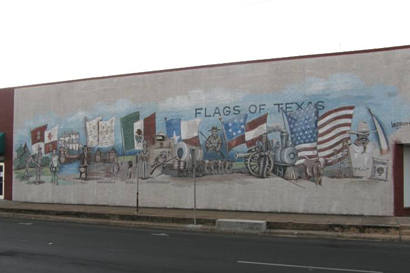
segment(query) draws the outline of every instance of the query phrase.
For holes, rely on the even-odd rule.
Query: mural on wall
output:
[[[268,94],[242,94],[226,104],[221,100],[216,104],[203,105],[190,103],[178,106],[167,103],[149,103],[123,108],[124,99],[119,100],[111,113],[106,114],[101,106],[83,115],[73,112],[76,121],[71,123],[74,117],[51,117],[40,122],[35,118],[28,123],[36,125],[21,130],[16,145],[14,167],[17,180],[30,184],[51,183],[57,185],[70,185],[94,180],[100,183],[115,183],[119,182],[134,183],[137,178],[149,181],[158,177],[171,177],[186,181],[185,177],[192,177],[194,169],[197,176],[220,176],[227,181],[232,174],[263,179],[273,177],[296,182],[302,180],[322,185],[325,178],[350,178],[383,181],[388,179],[390,154],[389,149],[389,139],[384,124],[391,124],[381,114],[384,108],[379,103],[387,92],[379,92],[375,98],[374,89],[387,88],[390,93],[394,92],[394,88],[376,86],[366,87],[360,86],[360,92],[351,87],[342,97],[333,97],[325,92],[309,94],[296,88]]]

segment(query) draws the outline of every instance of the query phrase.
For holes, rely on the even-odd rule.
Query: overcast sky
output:
[[[44,0],[29,1],[0,0],[0,88],[84,78],[210,64],[343,51],[406,45],[410,44],[410,21],[408,1],[362,1],[268,0],[145,0],[138,1],[72,0],[68,1]]]

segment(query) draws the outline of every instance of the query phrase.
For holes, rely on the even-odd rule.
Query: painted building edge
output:
[[[13,128],[14,106],[14,89],[10,88],[6,89],[0,89],[0,131],[5,132],[5,138],[6,144],[4,158],[5,159],[1,161],[5,163],[5,170],[4,177],[5,181],[4,186],[4,199],[8,200],[12,200],[13,170]]]
[[[289,58],[282,60],[259,61],[222,65],[208,66],[190,69],[178,69],[170,71],[142,73],[123,76],[106,77],[95,79],[64,82],[16,88],[15,99],[15,114],[17,118],[16,130],[25,132],[15,133],[15,140],[14,149],[16,154],[18,148],[26,144],[29,150],[40,145],[32,145],[35,138],[39,136],[39,144],[43,143],[46,131],[52,134],[55,127],[62,124],[67,124],[66,120],[71,120],[74,116],[69,113],[54,115],[53,111],[58,112],[58,108],[68,107],[57,100],[56,107],[50,106],[50,101],[46,101],[57,94],[70,93],[77,96],[83,95],[85,106],[79,101],[73,103],[77,105],[70,112],[88,111],[87,115],[83,116],[82,125],[77,125],[72,128],[60,128],[57,132],[57,138],[70,136],[75,138],[78,132],[81,141],[72,144],[91,144],[88,166],[98,166],[105,169],[105,174],[100,174],[103,180],[94,179],[84,180],[73,177],[74,173],[81,173],[81,166],[76,167],[75,171],[69,175],[71,180],[70,184],[61,185],[52,183],[49,173],[36,182],[35,157],[28,168],[29,172],[26,180],[21,181],[22,172],[14,174],[21,177],[12,183],[16,186],[13,191],[18,200],[23,201],[62,203],[104,204],[115,205],[133,205],[131,200],[134,200],[135,188],[135,181],[124,179],[129,174],[118,172],[118,178],[113,178],[116,168],[123,170],[130,161],[135,165],[131,168],[134,176],[136,169],[136,160],[142,157],[143,146],[139,147],[134,143],[134,147],[129,154],[124,153],[124,140],[122,119],[138,111],[138,117],[134,116],[135,121],[133,125],[135,130],[135,124],[141,124],[142,128],[151,128],[151,133],[142,134],[142,139],[147,142],[152,142],[149,138],[162,131],[163,135],[171,140],[172,134],[168,134],[167,120],[163,120],[168,117],[168,121],[181,119],[179,125],[176,130],[181,130],[183,122],[190,128],[198,125],[198,132],[202,132],[203,136],[191,132],[189,136],[201,138],[199,142],[192,142],[186,138],[181,142],[187,144],[187,148],[198,147],[197,151],[208,154],[203,155],[204,166],[209,166],[211,161],[214,167],[222,161],[218,154],[210,155],[213,151],[206,151],[207,144],[214,130],[216,131],[214,147],[228,150],[226,156],[233,160],[233,155],[229,149],[229,144],[234,149],[248,143],[239,143],[231,136],[227,136],[228,124],[228,118],[236,116],[234,112],[243,112],[239,114],[248,114],[248,122],[241,124],[250,130],[246,130],[247,136],[252,135],[259,137],[252,129],[260,128],[272,121],[283,119],[281,112],[275,111],[284,106],[286,111],[290,112],[288,118],[297,118],[289,111],[297,112],[298,105],[306,106],[311,98],[305,95],[302,89],[294,91],[293,98],[288,100],[283,90],[261,93],[257,90],[250,93],[249,89],[259,89],[252,85],[252,79],[261,78],[262,87],[268,84],[263,78],[270,74],[265,70],[270,70],[280,74],[281,67],[285,67],[282,63],[288,63],[299,72],[308,74],[311,63],[312,58],[304,57],[295,57],[295,59]],[[397,203],[395,194],[393,202],[393,187],[400,178],[393,178],[392,172],[395,168],[396,153],[392,152],[394,142],[390,142],[388,147],[390,158],[376,161],[382,170],[386,169],[388,174],[385,178],[381,179],[385,184],[380,183],[380,179],[376,179],[379,186],[372,187],[372,181],[361,180],[362,184],[355,185],[361,187],[367,183],[371,186],[357,196],[366,200],[362,202],[355,200],[350,201],[362,208],[352,206],[347,209],[342,208],[345,204],[347,207],[349,202],[335,198],[336,202],[332,202],[332,196],[337,197],[337,191],[330,189],[322,190],[325,194],[320,196],[317,191],[309,186],[322,188],[316,178],[310,178],[310,184],[306,184],[306,179],[299,183],[296,179],[291,178],[296,174],[288,174],[288,179],[281,180],[275,179],[273,183],[279,184],[285,182],[290,184],[284,187],[279,186],[276,190],[271,188],[271,184],[266,183],[269,175],[258,172],[253,174],[235,173],[208,173],[202,178],[204,186],[199,187],[199,196],[207,196],[207,191],[222,192],[222,195],[216,197],[208,196],[209,200],[203,201],[201,208],[263,211],[268,211],[308,213],[353,214],[386,215],[393,215],[395,207],[392,205]],[[164,178],[160,180],[152,180],[152,177],[141,177],[142,188],[145,192],[145,200],[143,199],[143,205],[157,207],[191,207],[190,197],[185,197],[185,193],[189,192],[190,182],[184,177],[168,175],[172,178],[171,182]],[[204,90],[198,93],[185,93],[191,97],[195,95],[204,96],[203,105],[197,105],[180,116],[165,108],[165,115],[158,106],[162,101],[140,93],[147,90],[157,96],[162,95],[158,90],[166,86],[174,90],[185,89],[184,84],[189,83],[191,77],[197,77],[198,82],[192,81],[190,85],[197,85]],[[215,81],[220,75],[233,82],[224,87],[223,81],[217,82],[224,88],[218,92],[212,94],[216,96],[224,92],[233,95],[233,99],[228,95],[218,102],[223,103],[218,111],[223,113],[224,106],[229,105],[230,114],[222,114],[222,122],[215,118],[215,101],[206,97],[206,88],[210,90],[219,86]],[[314,110],[309,112],[304,108],[305,114],[312,114],[313,119],[319,119],[319,113],[313,113],[315,109],[324,114],[342,107],[355,106],[352,99],[349,103],[341,101],[340,106],[333,101],[322,100],[316,96],[316,100],[312,104]],[[327,77],[322,77],[319,72],[318,79],[323,79],[329,83],[341,80],[348,84],[352,84],[359,78],[359,84],[365,86],[361,89],[370,94],[374,91],[383,94],[383,90],[373,86],[372,89],[366,89],[366,83],[359,76],[351,75],[338,75],[343,73],[335,73]],[[356,106],[363,118],[364,112],[366,121],[372,127],[374,120],[382,119],[382,123],[386,123],[386,119],[381,117],[380,111],[371,104],[368,110],[364,105]],[[97,124],[109,129],[112,125],[112,136],[104,137],[102,141],[89,141],[92,132],[87,129],[87,125]],[[269,193],[275,198],[280,198],[281,194],[289,198],[306,199],[296,207],[290,200],[281,200],[276,204],[269,199]],[[403,56],[408,56],[406,51],[409,47],[361,52],[357,53],[363,55],[393,51],[398,52],[404,52]],[[327,54],[327,56],[320,56],[325,64],[329,59],[336,58],[333,65],[339,66],[343,59],[338,58],[346,55],[343,54]],[[385,57],[378,55],[380,63],[389,66],[392,59],[396,65],[400,58],[392,56]],[[266,101],[273,98],[276,93],[279,93],[278,97],[283,99],[275,102],[284,104],[281,105],[272,105],[260,107]],[[95,112],[93,103],[102,104],[106,109],[110,107],[117,108],[108,114],[103,111]],[[245,93],[246,101],[242,101],[237,91],[228,90],[230,88],[242,88]],[[358,131],[362,120],[352,119],[352,131]],[[237,79],[250,76],[250,85],[243,87],[247,83],[236,84]],[[109,98],[104,93],[109,89],[114,92],[124,92],[117,97]],[[296,73],[287,67],[290,80],[285,87],[301,83],[296,80],[292,84],[292,73]],[[31,105],[39,105],[38,109],[32,108],[21,110],[27,101],[35,102]],[[114,161],[109,161],[110,151],[113,157],[118,156],[120,163],[126,165],[118,167]],[[390,92],[386,91],[386,97],[390,96],[395,89],[394,83],[385,86]],[[348,201],[350,193],[354,196],[355,192],[346,191],[347,186],[342,188]],[[201,118],[207,122],[195,125],[195,118]],[[139,88],[133,90],[123,91],[120,90],[128,88],[140,84]],[[165,96],[165,100],[175,95],[171,89]],[[381,198],[382,205],[376,201],[366,202],[371,198]],[[242,181],[242,184],[232,186],[228,181]],[[235,155],[243,155],[248,151],[239,149]],[[288,132],[288,138],[296,137],[297,132]],[[407,143],[406,137],[400,136],[399,140],[403,143]],[[299,186],[305,187],[307,193],[296,193],[302,190]],[[48,167],[46,163],[40,173],[43,174]],[[377,136],[372,136],[374,143],[377,147]],[[52,141],[47,143],[50,151],[53,147]],[[151,170],[144,171],[144,167],[138,166],[141,172],[150,172]],[[377,187],[381,188],[378,192],[369,193]],[[124,156],[133,159],[127,162],[123,160]],[[179,131],[174,137],[183,138]],[[346,185],[357,180],[353,179],[349,181],[345,181]],[[257,195],[248,195],[250,191],[255,191]],[[150,147],[154,147],[155,142],[146,144]],[[332,208],[322,207],[327,202]],[[176,142],[177,147],[184,146],[180,142]],[[236,197],[228,194],[232,191],[236,193]],[[279,134],[273,138],[281,141]],[[392,81],[388,77],[380,81]],[[180,202],[181,197],[186,198],[185,202]],[[150,86],[159,85],[159,87],[150,89]],[[133,111],[124,112],[124,107]],[[52,158],[51,153],[43,158]],[[76,158],[80,165],[83,159]],[[222,144],[218,145],[218,138],[221,139]],[[258,68],[263,68],[262,73],[258,72]],[[113,149],[107,148],[111,142]],[[292,187],[300,188],[293,192]],[[127,102],[127,98],[131,98],[132,102]],[[158,198],[163,193],[166,197]],[[381,206],[378,208],[371,208],[371,206]],[[324,184],[328,181],[325,175]],[[321,61],[312,65],[320,65]],[[183,94],[175,94],[181,98]],[[97,154],[100,161],[96,162]],[[305,98],[299,101],[297,97]],[[213,102],[207,104],[207,99]],[[145,98],[139,100],[140,95]],[[224,165],[221,172],[225,172]],[[276,170],[276,177],[280,171]],[[29,120],[25,117],[34,117]],[[255,146],[256,141],[250,145]],[[314,172],[314,167],[309,171]],[[355,53],[350,53],[345,56],[348,56]],[[378,128],[372,128],[373,132]],[[270,164],[268,159],[266,165]],[[302,64],[303,60],[308,60]],[[353,71],[358,71],[356,67]],[[306,86],[307,82],[302,82]],[[236,104],[240,108],[235,108]],[[185,190],[180,192],[181,188]],[[254,201],[260,199],[260,202]],[[403,61],[405,69],[405,61]],[[251,101],[256,98],[254,102]]]

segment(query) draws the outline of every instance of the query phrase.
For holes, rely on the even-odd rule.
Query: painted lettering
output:
[[[257,105],[253,104],[251,104],[250,106],[249,104],[248,111],[248,112],[253,114],[257,112],[257,107],[258,109]]]
[[[199,108],[195,108],[195,118],[196,118],[201,115],[203,108],[201,107]]]
[[[235,105],[233,108],[233,114],[235,115],[239,115],[240,113],[240,106],[239,105]]]

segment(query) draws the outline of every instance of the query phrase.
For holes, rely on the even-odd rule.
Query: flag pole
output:
[[[121,133],[122,143],[121,147],[122,145],[122,155],[124,156],[125,154],[124,141],[125,143],[124,139],[123,128],[122,123],[120,118],[121,131],[120,129]]]
[[[88,119],[85,115],[84,120],[85,134],[86,139],[85,142],[86,142],[85,145],[89,144],[88,143],[88,139],[89,135],[88,137],[87,124]]]
[[[167,128],[167,117],[164,117],[165,123],[165,134],[168,139],[169,139]]]
[[[197,224],[196,213],[196,150],[195,148],[191,148],[190,152],[191,152],[192,169],[192,173],[194,182],[193,201],[194,201],[193,208],[194,215],[193,216],[194,220],[193,224],[195,225]]]
[[[226,148],[226,156],[227,158],[229,154],[229,150],[227,138],[224,126],[222,119],[222,118],[220,115],[219,118],[218,118],[221,124],[224,138],[224,140]]]
[[[136,167],[137,184],[136,201],[136,212],[138,215],[139,211],[139,165],[140,161],[139,159]]]

